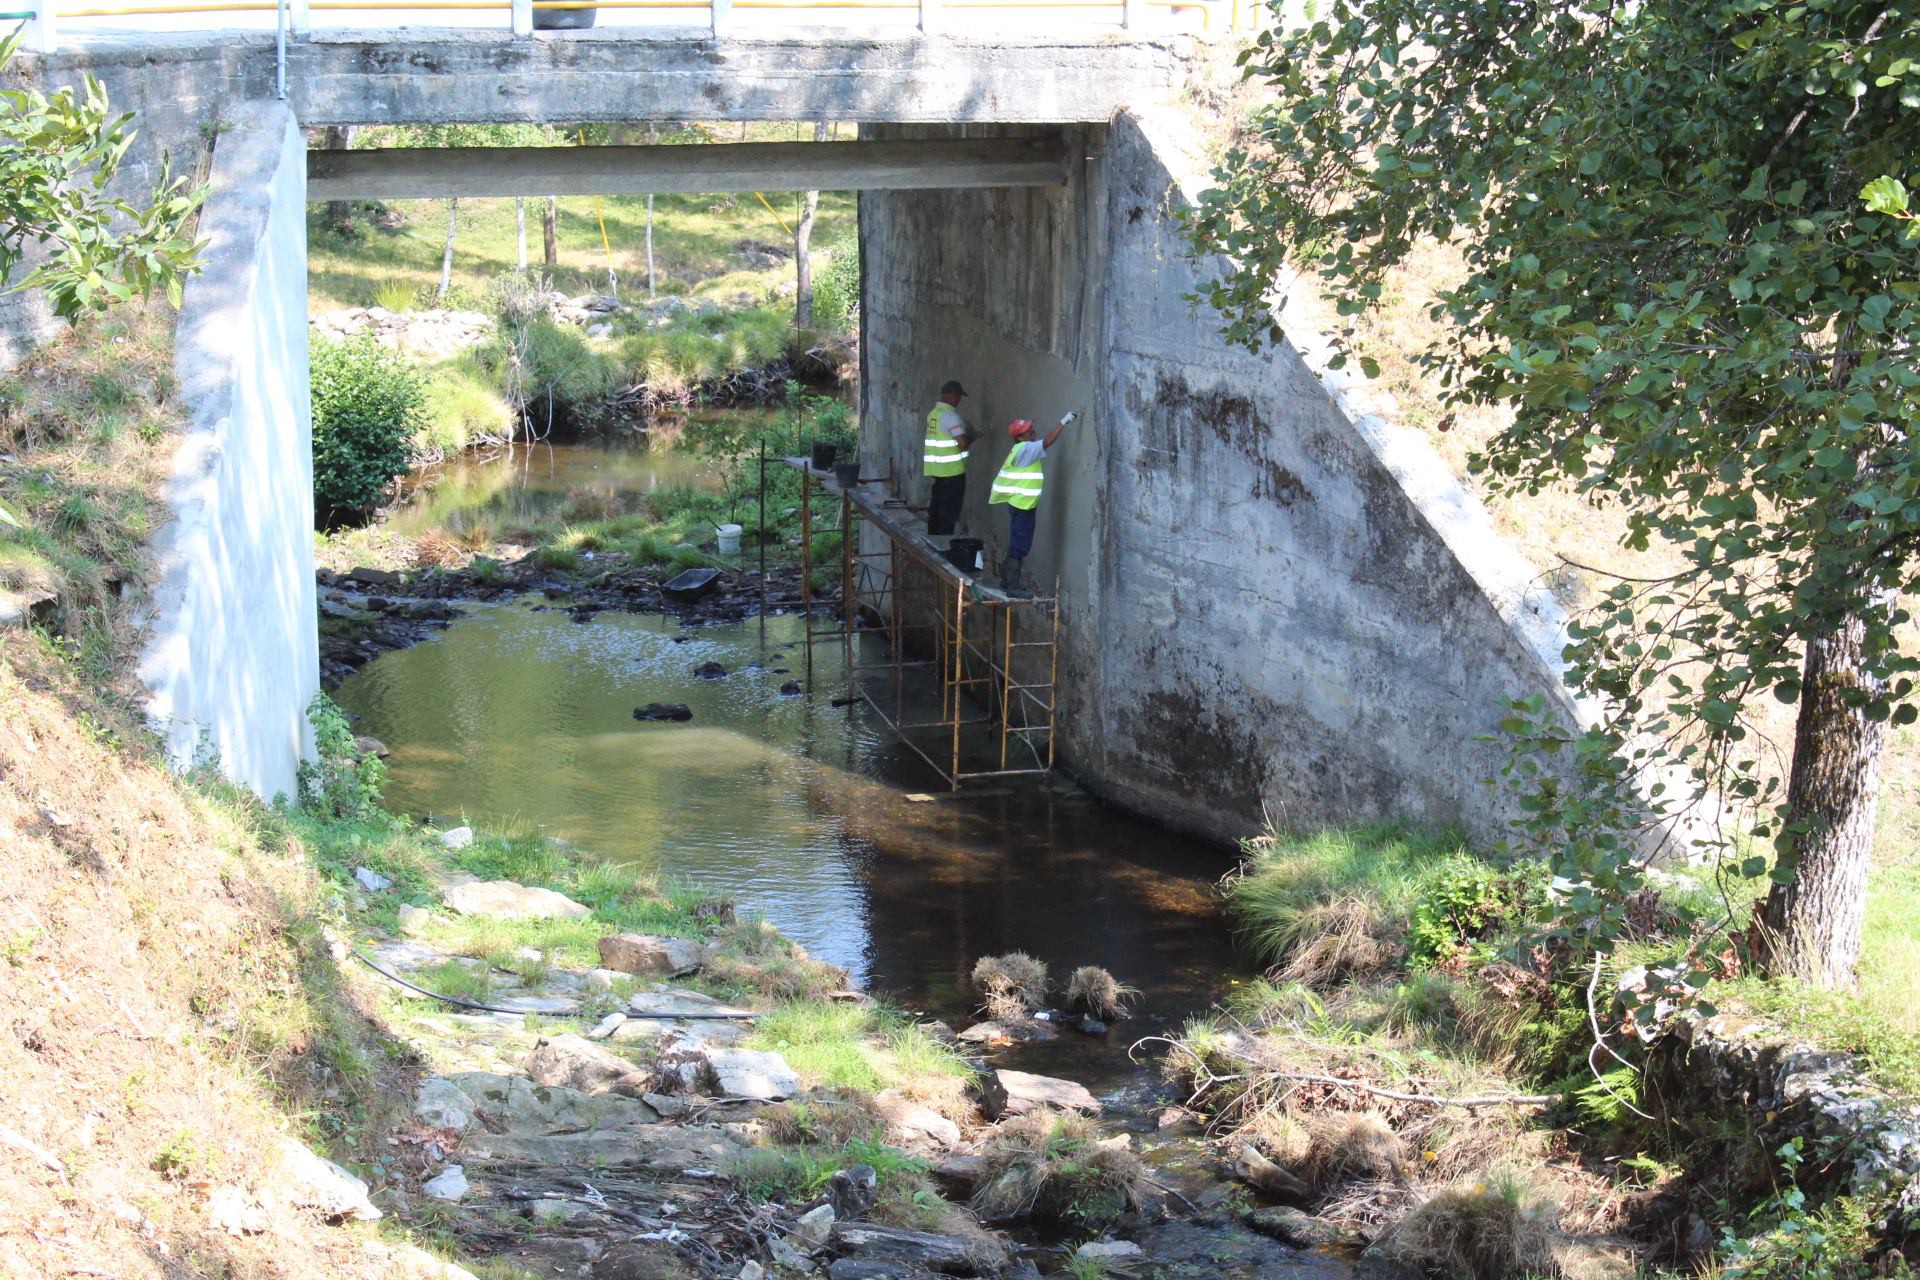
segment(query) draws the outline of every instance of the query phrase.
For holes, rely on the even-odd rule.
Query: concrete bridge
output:
[[[530,39],[505,33],[314,33],[289,45],[282,102],[272,37],[91,43],[44,57],[34,73],[54,83],[91,71],[182,156],[204,151],[203,123],[216,122],[208,273],[190,285],[179,331],[181,374],[197,414],[146,674],[179,750],[207,732],[230,768],[270,791],[290,775],[303,702],[314,686],[305,383],[304,229],[309,198],[353,193],[407,195],[849,186],[861,189],[863,453],[868,473],[919,477],[923,415],[941,381],[958,377],[976,393],[966,410],[980,428],[965,523],[995,544],[1005,532],[984,501],[1013,416],[1045,420],[1077,407],[1087,419],[1051,461],[1032,572],[1063,587],[1061,755],[1071,772],[1127,806],[1224,838],[1248,834],[1268,815],[1292,827],[1396,815],[1493,835],[1502,821],[1489,733],[1508,699],[1539,690],[1559,699],[1560,612],[1428,447],[1336,372],[1312,332],[1256,356],[1223,342],[1214,317],[1187,300],[1225,264],[1188,258],[1178,219],[1205,183],[1205,147],[1177,102],[1206,50],[1187,38],[1104,34],[986,40],[923,34],[723,37],[619,30]],[[641,120],[857,120],[858,143],[543,152],[540,156],[307,155],[299,124]]]

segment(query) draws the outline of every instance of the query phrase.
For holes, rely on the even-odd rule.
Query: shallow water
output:
[[[406,499],[383,522],[383,527],[403,536],[417,536],[434,529],[462,535],[484,528],[496,533],[515,526],[526,526],[565,512],[568,507],[591,495],[644,494],[658,489],[684,487],[719,489],[722,479],[717,465],[688,448],[651,447],[644,436],[619,444],[541,444],[522,446],[486,457],[461,455],[423,471]]]
[[[1066,1070],[1088,1082],[1130,1076],[1124,1044],[1211,1004],[1240,970],[1212,887],[1232,856],[1127,817],[1062,784],[1032,779],[951,794],[862,710],[830,707],[845,685],[838,648],[819,649],[809,694],[783,697],[781,683],[806,677],[797,616],[685,629],[668,617],[606,613],[583,626],[538,599],[478,606],[434,641],[378,658],[344,684],[337,695],[357,726],[390,745],[388,804],[426,817],[524,821],[609,859],[644,858],[669,875],[721,888],[863,984],[915,1010],[958,1022],[971,1012],[961,978],[978,956],[1021,948],[1047,961],[1062,980],[1075,965],[1100,964],[1144,993],[1136,1015],[1103,1042],[1076,1035],[1018,1052],[1024,1068]],[[686,702],[695,716],[689,723],[637,723],[631,711],[649,701]],[[713,660],[730,670],[725,680],[698,680],[692,669]]]

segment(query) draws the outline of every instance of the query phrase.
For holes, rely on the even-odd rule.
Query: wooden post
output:
[[[530,0],[511,0],[510,13],[511,32],[517,36],[530,36],[533,31],[533,12]]]

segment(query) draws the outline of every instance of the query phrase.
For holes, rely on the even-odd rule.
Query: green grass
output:
[[[747,264],[739,247],[743,240],[791,248],[791,237],[751,194],[733,196],[665,195],[655,198],[654,251],[659,294],[728,299],[743,292],[757,299],[794,276],[791,259],[763,269]],[[400,201],[390,204],[390,227],[362,222],[359,238],[343,238],[327,225],[323,206],[311,206],[309,220],[309,303],[315,314],[348,306],[386,305],[402,296],[430,296],[438,282],[447,210],[443,201]],[[488,283],[517,264],[514,206],[512,199],[463,199],[459,206],[453,273],[457,300],[482,294]],[[607,260],[593,198],[565,197],[559,201],[559,264],[552,272],[556,287],[571,294],[607,291]],[[645,197],[606,197],[599,200],[624,300],[645,300]],[[851,192],[822,192],[812,242],[818,249],[848,240],[854,231],[855,199]],[[540,200],[527,200],[530,266],[541,266]],[[767,195],[792,226],[791,196]],[[827,266],[822,253],[815,270]]]
[[[874,1092],[907,1084],[925,1085],[940,1079],[964,1081],[973,1073],[952,1049],[905,1019],[853,1003],[800,1000],[781,1003],[758,1019],[747,1045],[779,1052],[811,1087],[842,1087]]]

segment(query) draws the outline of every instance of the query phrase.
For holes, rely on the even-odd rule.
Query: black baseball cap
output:
[[[940,394],[943,396],[951,394],[964,397],[968,394],[960,382],[953,380],[949,380],[940,387]]]

